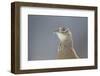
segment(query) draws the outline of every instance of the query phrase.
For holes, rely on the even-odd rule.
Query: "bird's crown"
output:
[[[70,31],[69,28],[68,28],[64,26],[59,26],[57,30],[55,31],[58,32],[62,32],[62,33]]]

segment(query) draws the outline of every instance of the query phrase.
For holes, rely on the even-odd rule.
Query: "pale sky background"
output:
[[[69,28],[70,28],[70,29],[72,33],[74,45],[74,47],[76,51],[79,56],[79,57],[83,58],[87,58],[88,53],[86,52],[88,52],[87,47],[88,49],[88,40],[87,42],[88,36],[88,27],[87,22],[88,24],[88,18],[86,17],[79,17],[63,16],[54,16],[46,15],[48,16],[40,15],[29,15],[28,18],[28,60],[49,60],[56,59],[58,47],[58,43],[59,41],[56,34],[53,33],[58,27],[63,25]]]

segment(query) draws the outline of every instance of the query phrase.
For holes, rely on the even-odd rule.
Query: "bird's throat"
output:
[[[63,34],[59,33],[57,33],[57,35],[59,39],[59,40],[63,42],[64,41],[67,39],[67,36]]]

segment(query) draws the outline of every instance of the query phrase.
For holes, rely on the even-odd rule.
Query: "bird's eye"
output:
[[[62,28],[62,31],[65,31],[65,28]]]

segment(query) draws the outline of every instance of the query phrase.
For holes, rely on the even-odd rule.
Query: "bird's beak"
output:
[[[60,30],[58,29],[57,29],[52,33],[57,34],[57,32]]]

